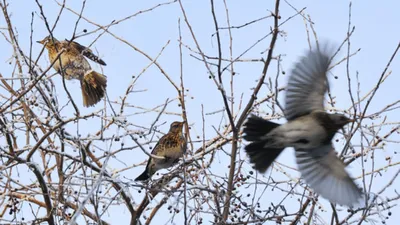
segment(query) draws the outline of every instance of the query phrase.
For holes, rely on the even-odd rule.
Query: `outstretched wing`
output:
[[[304,56],[295,65],[291,72],[287,87],[285,103],[285,115],[288,121],[307,114],[315,110],[324,110],[324,96],[328,88],[328,82],[326,74],[330,64],[330,51],[322,50],[318,50],[314,51],[310,51]]]
[[[353,206],[358,203],[362,196],[362,192],[361,191],[347,173],[344,164],[336,155],[332,145],[328,144],[314,149],[296,149],[295,153],[299,171],[304,179],[315,192],[332,202],[348,206]]]
[[[73,41],[69,43],[72,47],[76,49],[82,54],[86,57],[93,61],[105,66],[106,66],[106,63],[92,52],[90,49],[76,42]],[[68,40],[65,41],[69,42]]]

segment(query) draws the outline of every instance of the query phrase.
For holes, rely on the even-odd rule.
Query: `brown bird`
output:
[[[183,156],[186,151],[186,141],[184,137],[182,132],[182,128],[185,122],[176,122],[171,123],[169,132],[160,139],[150,154],[161,157],[165,157],[162,159],[150,157],[147,164],[144,172],[135,179],[135,181],[141,181],[149,179],[155,172],[161,169],[170,167],[174,164],[178,162],[179,158]]]
[[[75,79],[80,79],[83,99],[83,105],[86,107],[92,106],[99,102],[104,97],[107,84],[107,79],[104,75],[92,70],[90,65],[85,56],[93,61],[105,66],[107,64],[98,57],[88,48],[79,44],[79,43],[72,41],[59,41],[53,37],[48,36],[37,43],[43,44],[48,51],[50,62],[53,63],[53,68],[68,80]],[[64,51],[60,56],[58,61],[54,62],[57,58],[58,53],[64,48]]]

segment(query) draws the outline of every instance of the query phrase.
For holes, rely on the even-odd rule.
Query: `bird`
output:
[[[332,144],[332,140],[337,131],[347,124],[356,121],[338,113],[332,114],[327,113],[324,108],[324,97],[329,87],[327,75],[330,65],[332,56],[331,51],[327,48],[307,51],[294,66],[289,77],[286,92],[284,114],[288,122],[284,124],[278,124],[264,119],[253,114],[248,117],[243,129],[243,138],[250,143],[245,146],[246,152],[257,171],[264,173],[285,148],[294,147],[297,165],[301,176],[314,191],[331,202],[352,207],[359,203],[362,196],[361,190],[345,170],[345,165],[337,156]]]
[[[63,41],[58,41],[55,37],[47,36],[42,40],[37,42],[45,46],[48,51],[49,58],[53,68],[67,80],[75,79],[80,80],[83,100],[83,106],[88,107],[93,106],[103,98],[105,94],[107,84],[107,80],[106,76],[91,69],[91,66],[85,57],[101,65],[106,66],[105,62],[97,56],[88,48],[76,42],[67,40]],[[63,50],[65,51],[60,54],[58,61],[57,56]]]
[[[152,157],[149,158],[144,172],[135,179],[135,181],[143,181],[147,180],[157,171],[161,169],[168,168],[178,162],[180,157],[186,152],[187,145],[186,144],[186,140],[183,135],[182,129],[185,122],[174,121],[170,126],[169,132],[160,139],[152,151],[151,154],[159,157],[163,157],[163,159]]]

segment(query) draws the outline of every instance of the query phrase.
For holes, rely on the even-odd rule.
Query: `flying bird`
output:
[[[143,181],[148,179],[157,171],[161,169],[168,168],[178,162],[180,157],[186,152],[186,141],[183,135],[182,129],[185,122],[174,121],[170,126],[169,132],[160,139],[152,151],[151,154],[159,157],[163,157],[163,159],[152,157],[149,158],[144,172],[135,179],[135,181]]]
[[[286,91],[285,106],[284,114],[288,122],[282,125],[251,115],[244,125],[244,140],[251,142],[244,148],[257,171],[265,172],[273,162],[286,147],[294,147],[297,165],[301,175],[314,191],[330,201],[341,205],[354,206],[362,196],[362,192],[346,172],[344,163],[337,157],[331,141],[337,131],[353,120],[341,114],[327,114],[324,109],[324,97],[328,89],[327,73],[331,60],[329,50],[320,50],[308,51],[293,68],[290,75]]]
[[[93,61],[105,66],[107,64],[92,52],[89,48],[85,47],[74,41],[59,41],[53,37],[47,36],[42,40],[37,43],[43,44],[48,51],[49,58],[55,70],[62,75],[68,80],[75,79],[80,80],[83,99],[83,105],[86,107],[92,106],[99,102],[104,97],[107,84],[107,79],[104,75],[92,70],[90,65],[85,56]],[[60,54],[58,61],[57,56],[63,50],[65,51]]]

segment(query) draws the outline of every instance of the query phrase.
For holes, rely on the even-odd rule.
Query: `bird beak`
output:
[[[45,41],[43,40],[39,41],[37,41],[37,43],[42,44],[44,44]]]
[[[348,119],[347,123],[352,123],[356,121],[356,119]]]

